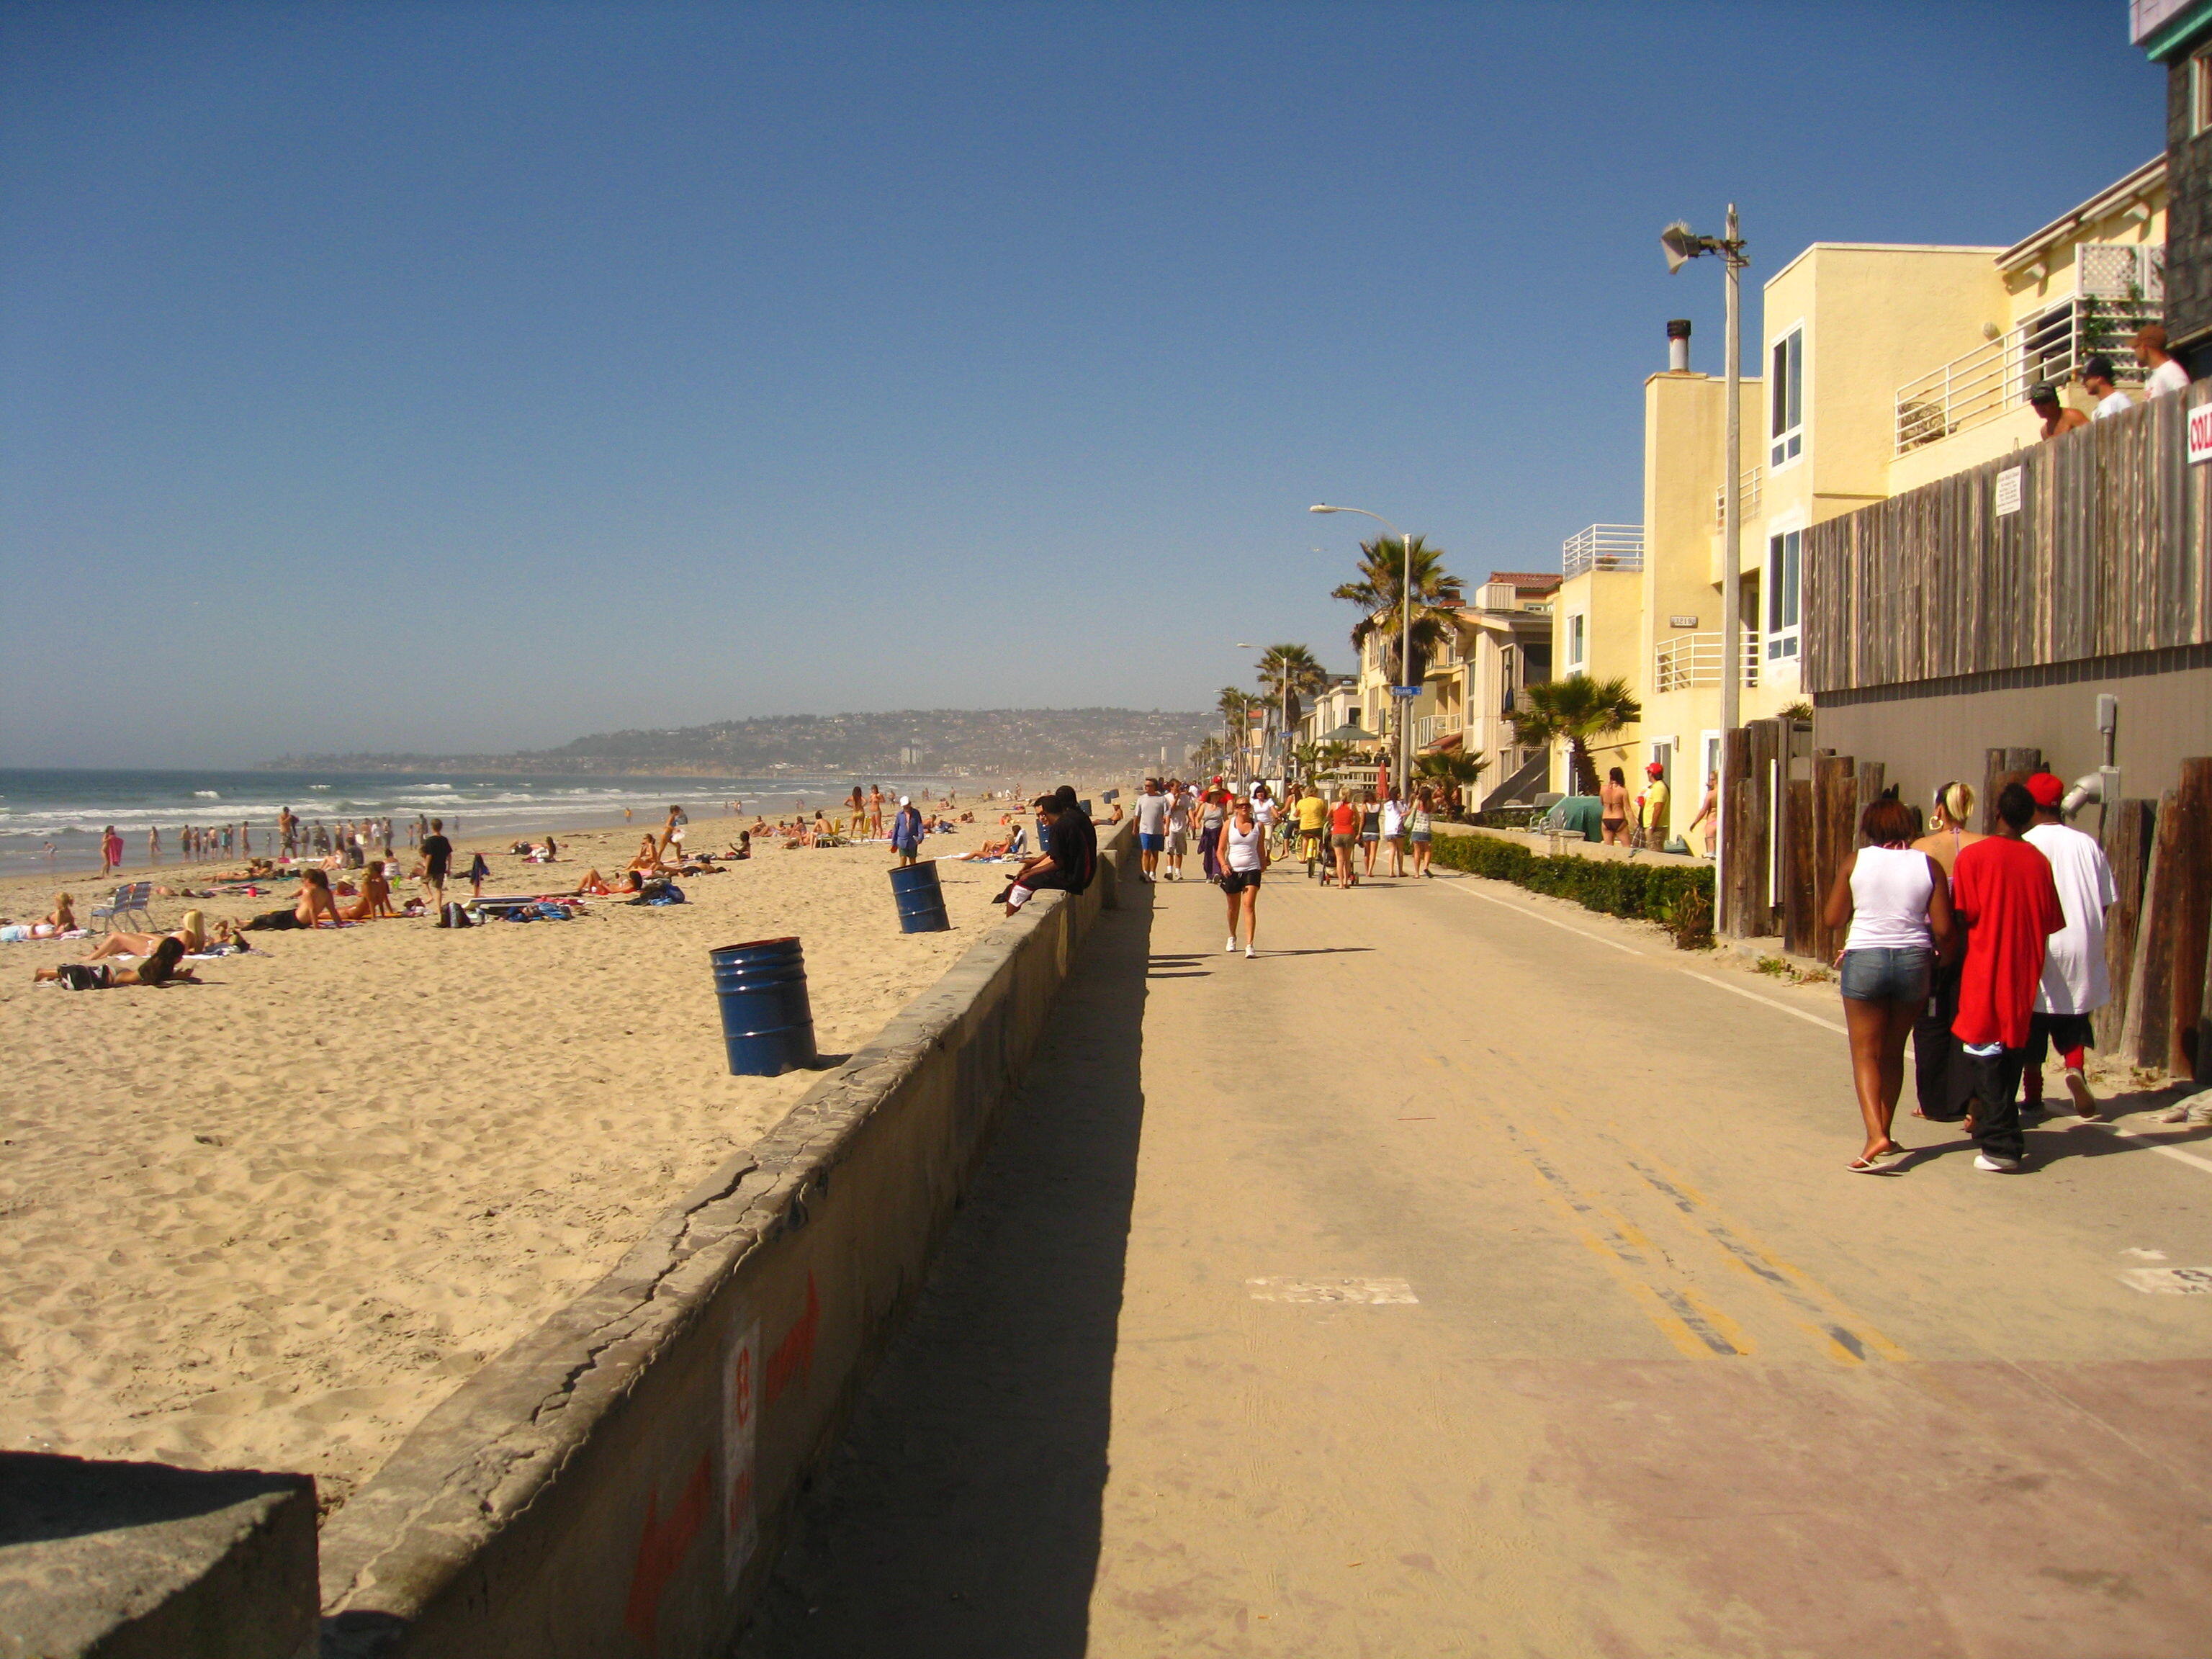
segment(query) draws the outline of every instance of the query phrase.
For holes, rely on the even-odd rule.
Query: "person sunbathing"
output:
[[[634,867],[623,873],[619,884],[611,885],[596,868],[588,871],[574,891],[575,896],[599,896],[619,893],[635,893],[643,886],[643,876]]]
[[[400,913],[392,906],[390,884],[383,860],[376,860],[370,864],[364,876],[359,897],[343,912],[345,921],[363,921],[374,919],[397,919]]]
[[[31,938],[47,938],[76,930],[79,925],[73,908],[73,895],[64,890],[56,895],[53,908],[48,915],[28,925]]]
[[[203,913],[197,909],[186,911],[178,928],[167,933],[110,933],[103,937],[88,956],[87,961],[121,956],[151,957],[163,939],[174,939],[182,945],[185,954],[196,954],[204,950],[210,940]]]
[[[198,983],[194,969],[179,965],[185,951],[182,943],[173,936],[163,936],[137,968],[112,968],[101,962],[70,963],[34,970],[33,981],[59,982],[71,989],[99,989],[132,986],[156,986],[173,982]]]
[[[325,922],[333,927],[343,925],[325,872],[312,866],[302,872],[301,884],[295,907],[262,914],[236,926],[235,933],[311,929]]]
[[[660,861],[660,854],[656,838],[647,835],[641,842],[639,852],[627,867],[633,872],[648,872],[658,868]]]
[[[275,865],[269,859],[256,857],[249,860],[246,868],[216,873],[210,879],[219,883],[252,882],[270,878],[276,873]]]

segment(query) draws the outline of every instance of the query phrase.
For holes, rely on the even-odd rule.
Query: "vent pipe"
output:
[[[1692,326],[1691,319],[1671,319],[1665,325],[1668,343],[1668,368],[1670,372],[1685,373],[1690,369],[1689,346]]]

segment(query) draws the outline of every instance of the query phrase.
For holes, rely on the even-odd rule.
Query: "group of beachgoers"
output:
[[[2085,1074],[2095,1013],[2111,997],[2105,957],[2105,912],[2118,892],[2100,842],[2065,822],[2065,785],[2045,771],[2004,786],[1995,800],[1994,834],[1970,830],[1976,793],[1964,782],[1948,782],[1935,793],[1928,832],[1918,835],[1913,811],[1892,795],[1869,804],[1860,817],[1863,845],[1844,860],[1824,906],[1826,926],[1850,928],[1837,963],[1865,1144],[1848,1167],[1855,1173],[1898,1173],[1911,1151],[1893,1137],[1908,1036],[1915,1047],[1916,1117],[1962,1124],[1978,1146],[1974,1167],[1992,1174],[2019,1171],[2027,1155],[2023,1122],[2045,1112],[2043,1067],[2056,1051],[2072,1109],[2087,1121],[2101,1116]]]

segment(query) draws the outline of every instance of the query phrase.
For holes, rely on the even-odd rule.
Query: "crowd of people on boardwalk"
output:
[[[2064,822],[2063,781],[2042,771],[2004,786],[1995,802],[1995,834],[1969,830],[1976,795],[1966,783],[1948,782],[1935,794],[1929,832],[1916,838],[1913,812],[1893,796],[1870,803],[1860,817],[1864,844],[1842,861],[1823,909],[1828,927],[1850,927],[1838,964],[1865,1145],[1848,1167],[1857,1173],[1896,1173],[1911,1151],[1893,1135],[1908,1036],[1915,1049],[1916,1117],[1963,1124],[1978,1146],[1976,1168],[1997,1174],[2020,1170],[2027,1152],[2022,1121],[2045,1110],[2043,1069],[2055,1051],[2072,1109],[2087,1121],[2100,1118],[2086,1073],[2095,1012],[2110,1000],[2105,956],[2105,910],[2117,901],[2118,889],[2099,841]]]

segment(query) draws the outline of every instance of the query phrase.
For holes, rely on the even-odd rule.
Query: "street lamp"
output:
[[[1315,514],[1351,513],[1376,519],[1400,538],[1403,556],[1401,678],[1410,678],[1412,666],[1411,636],[1413,623],[1413,574],[1410,539],[1390,521],[1377,514],[1355,507],[1316,504],[1308,509]],[[1398,721],[1400,762],[1396,782],[1402,799],[1407,799],[1411,773],[1411,703],[1419,688],[1401,686],[1393,688],[1393,698],[1401,706]]]
[[[1722,727],[1717,793],[1714,927],[1722,932],[1725,923],[1727,840],[1728,757],[1730,733],[1741,724],[1741,690],[1743,672],[1741,605],[1741,406],[1740,272],[1747,264],[1735,204],[1727,209],[1723,237],[1701,236],[1680,220],[1666,228],[1660,240],[1670,275],[1677,273],[1689,259],[1713,253],[1723,257],[1725,273],[1725,444],[1723,490],[1724,576],[1722,598],[1723,646]]]

